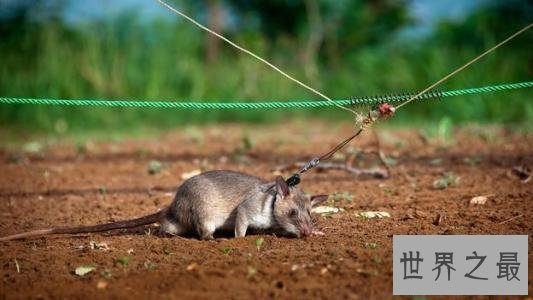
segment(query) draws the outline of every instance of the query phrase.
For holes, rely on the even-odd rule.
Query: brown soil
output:
[[[221,238],[211,241],[201,241],[194,238],[166,237],[150,234],[152,227],[133,230],[71,236],[54,236],[2,243],[0,247],[0,299],[29,298],[118,298],[167,299],[224,297],[229,298],[390,298],[392,293],[391,247],[393,234],[530,234],[533,227],[532,210],[533,182],[523,183],[509,172],[516,165],[533,166],[533,136],[496,129],[464,128],[445,143],[423,137],[418,131],[379,130],[382,150],[396,161],[390,179],[356,178],[342,171],[308,172],[303,178],[301,187],[312,193],[348,192],[353,199],[340,199],[333,204],[345,210],[330,216],[316,216],[318,227],[326,234],[305,239],[294,239],[265,235],[253,235],[238,239]],[[50,146],[40,153],[29,154],[12,148],[0,151],[0,236],[33,229],[61,225],[89,224],[135,217],[153,212],[169,203],[173,192],[182,181],[182,174],[199,169],[228,169],[244,171],[266,178],[273,178],[272,167],[308,159],[325,151],[351,132],[348,126],[303,125],[293,124],[289,126],[231,126],[190,129],[169,133],[157,138],[109,143],[91,143],[82,148],[66,142]],[[433,183],[444,172],[451,172],[460,177],[459,183],[443,190],[434,189]],[[355,211],[388,211],[392,217],[384,219],[363,219],[356,217]],[[373,134],[366,133],[351,144],[370,151],[376,147]],[[146,171],[151,159],[163,162],[163,170],[152,176]],[[97,270],[82,277],[73,274],[75,268],[83,265],[94,265]],[[488,194],[488,202],[483,205],[469,205],[470,198]],[[108,251],[86,249],[91,241],[108,244]],[[367,154],[356,162],[371,167],[376,161]],[[248,134],[254,145],[248,150],[242,140]],[[129,264],[122,265],[117,258],[129,256]],[[264,237],[264,242],[258,251],[254,241]],[[529,262],[533,241],[529,239]],[[528,278],[533,277],[531,266]],[[530,280],[529,293],[533,292]]]

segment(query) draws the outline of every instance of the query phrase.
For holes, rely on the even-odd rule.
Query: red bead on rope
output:
[[[378,110],[380,114],[380,117],[383,117],[388,118],[393,116],[395,111],[395,109],[391,104],[387,103],[382,103],[378,105]]]

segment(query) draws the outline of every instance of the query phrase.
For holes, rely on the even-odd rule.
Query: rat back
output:
[[[172,220],[188,231],[194,231],[201,235],[206,231],[213,231],[216,229],[222,229],[233,230],[235,222],[236,209],[248,195],[262,193],[260,186],[266,182],[257,177],[238,172],[218,170],[206,172],[188,179],[179,187],[174,200],[170,207],[168,218]]]

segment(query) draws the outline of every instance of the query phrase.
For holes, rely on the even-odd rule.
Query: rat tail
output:
[[[108,231],[111,230],[137,227],[152,224],[160,221],[163,216],[167,213],[167,208],[158,212],[145,216],[133,219],[127,220],[87,226],[65,227],[61,227],[37,230],[20,233],[3,237],[0,237],[0,242],[27,238],[53,234],[67,234],[88,233]]]

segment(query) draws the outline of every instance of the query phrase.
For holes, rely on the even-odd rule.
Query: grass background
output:
[[[222,44],[215,62],[207,62],[205,56],[205,33],[187,23],[158,18],[144,23],[133,13],[109,20],[97,20],[86,24],[68,25],[56,17],[36,22],[5,19],[0,27],[3,34],[0,44],[0,96],[14,97],[128,99],[190,101],[257,101],[319,99],[250,57]],[[502,16],[495,20],[493,8],[487,6],[461,22],[443,22],[431,34],[421,37],[388,37],[378,42],[365,44],[353,49],[345,49],[335,57],[325,54],[327,45],[323,45],[313,61],[303,61],[307,31],[290,36],[282,34],[274,39],[259,30],[236,30],[228,34],[238,43],[266,58],[296,77],[334,98],[418,91],[436,81],[526,24],[523,20],[532,20],[529,13],[506,23]],[[60,135],[99,131],[106,133],[130,133],[169,129],[178,126],[226,122],[263,123],[296,119],[321,118],[332,121],[350,121],[350,115],[338,109],[230,110],[192,111],[182,110],[1,105],[0,110],[0,125],[5,135],[14,138],[30,134]],[[448,98],[438,102],[429,101],[410,104],[389,122],[389,126],[439,126],[443,124],[494,123],[530,129],[533,112],[530,89]],[[532,78],[532,63],[530,51],[532,32],[527,32],[440,86],[444,90],[526,81]],[[512,8],[522,11],[525,4],[519,1]]]

